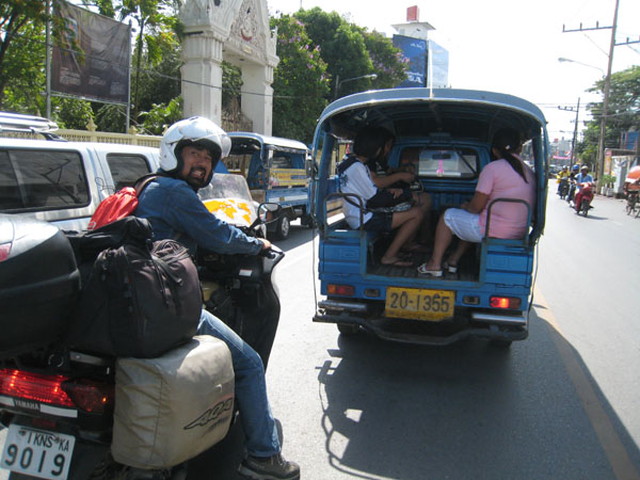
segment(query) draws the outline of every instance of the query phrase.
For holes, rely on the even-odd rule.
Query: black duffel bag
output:
[[[81,297],[75,309],[72,324],[67,336],[67,344],[74,350],[103,355],[148,358],[156,357],[192,338],[196,331],[202,308],[202,294],[196,267],[186,248],[172,240],[151,241],[152,231],[148,220],[130,216],[89,232],[70,237],[80,263],[92,266],[82,269],[84,276]]]

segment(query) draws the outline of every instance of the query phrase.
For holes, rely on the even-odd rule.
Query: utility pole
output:
[[[571,106],[558,106],[558,109],[565,111],[576,112],[575,122],[572,140],[571,149],[571,164],[570,166],[576,163],[576,156],[575,151],[577,140],[578,123],[579,119],[580,103],[580,98],[578,98],[577,107],[575,108]]]
[[[606,128],[606,121],[608,113],[608,109],[612,67],[614,51],[614,47],[617,45],[615,41],[617,26],[619,0],[615,0],[615,4],[613,22],[611,26],[602,27],[596,22],[596,27],[583,28],[582,23],[578,29],[568,30],[563,24],[563,33],[570,32],[579,32],[591,30],[611,29],[611,36],[608,60],[607,72],[605,76],[603,95],[603,102],[600,123],[600,133],[599,137],[596,167],[598,183],[604,173],[604,156]]]
[[[604,157],[606,126],[606,120],[608,113],[608,108],[611,78],[611,74],[615,43],[615,38],[617,27],[619,0],[616,0],[614,13],[613,24],[611,30],[611,36],[607,72],[605,79],[603,98],[603,108],[600,126],[600,135],[598,147],[598,160],[597,164],[598,170],[598,185],[600,185],[602,177],[604,173]]]
[[[578,121],[580,106],[580,98],[578,98],[576,113],[575,123],[572,141],[571,165],[574,165],[576,162],[576,151],[575,153],[576,146],[578,126]]]

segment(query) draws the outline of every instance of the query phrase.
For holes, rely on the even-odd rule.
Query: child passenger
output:
[[[366,164],[370,161],[379,157],[383,152],[386,138],[378,128],[368,128],[361,131],[355,138],[352,149],[353,153],[348,155],[338,166],[338,172],[340,179],[340,189],[342,193],[353,194],[361,198],[365,205],[360,205],[355,197],[346,197],[343,204],[346,220],[351,228],[358,229],[361,224],[361,217],[364,229],[368,231],[385,232],[397,231],[391,243],[379,261],[384,265],[389,265],[399,267],[408,267],[414,265],[409,261],[403,261],[399,256],[400,249],[414,240],[417,230],[423,221],[423,210],[418,206],[407,204],[406,210],[390,212],[371,211],[372,205],[379,203],[380,198],[386,198],[390,206],[405,202],[413,202],[413,196],[409,190],[403,190],[399,188],[378,188],[374,182],[370,171]]]

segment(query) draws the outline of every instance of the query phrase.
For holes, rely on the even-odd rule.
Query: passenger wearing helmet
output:
[[[149,184],[140,195],[136,215],[151,221],[155,239],[172,238],[182,243],[194,254],[198,247],[224,254],[256,254],[272,245],[268,240],[249,237],[239,229],[217,218],[208,211],[197,195],[197,191],[210,183],[217,162],[229,153],[231,146],[230,137],[217,125],[204,117],[192,117],[176,123],[169,128],[163,137],[160,148],[160,176]],[[246,439],[245,444],[248,454],[240,466],[240,472],[255,479],[298,479],[300,470],[297,464],[285,460],[281,454],[281,446],[267,396],[264,370],[264,366],[273,342],[277,325],[264,325],[264,332],[261,331],[261,345],[248,345],[232,330],[218,318],[203,308],[197,334],[207,334],[222,339],[230,349],[234,368],[236,398]]]
[[[579,172],[580,165],[576,164],[572,166],[571,172],[569,176],[569,192],[567,196],[567,202],[571,207],[573,201],[576,189],[575,177]]]
[[[557,190],[557,194],[560,194],[562,186],[567,184],[565,183],[569,181],[570,174],[569,169],[569,168],[566,164],[557,175],[557,181],[558,185]]]
[[[594,180],[591,174],[589,174],[589,168],[587,165],[583,165],[580,169],[580,173],[576,175],[574,179],[576,186],[577,192],[575,196],[575,201],[574,203],[576,210],[579,210],[584,193],[583,192],[583,188],[588,185],[593,185]]]

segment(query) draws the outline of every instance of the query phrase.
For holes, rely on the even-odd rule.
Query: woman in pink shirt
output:
[[[459,238],[458,246],[449,257],[445,266],[451,274],[457,272],[458,261],[471,243],[480,243],[485,235],[487,219],[487,209],[494,199],[515,199],[525,201],[532,210],[535,199],[535,179],[534,174],[518,155],[522,147],[522,141],[519,132],[510,128],[503,128],[494,135],[491,152],[495,159],[485,167],[480,174],[474,195],[470,202],[463,203],[460,208],[449,208],[441,217],[437,226],[433,253],[428,262],[422,264],[417,268],[420,274],[440,277],[443,273],[443,257],[454,235]],[[488,236],[495,238],[513,239],[523,237],[528,231],[528,210],[521,202],[498,202],[492,206]]]

